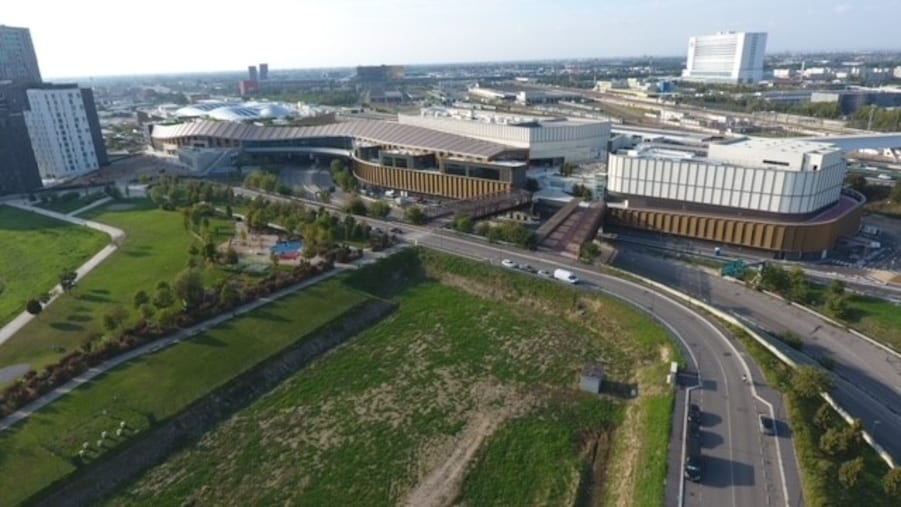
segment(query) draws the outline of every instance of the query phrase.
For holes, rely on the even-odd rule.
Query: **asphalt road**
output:
[[[703,300],[771,333],[780,334],[790,331],[804,341],[802,360],[812,363],[823,357],[831,358],[835,363],[833,371],[837,380],[832,393],[837,402],[853,417],[859,418],[865,427],[897,462],[901,459],[901,416],[901,358],[846,331],[828,324],[815,315],[745,287],[686,265],[665,260],[630,249],[615,256],[613,265],[653,279]]]
[[[421,245],[497,264],[504,258],[539,269],[565,268],[575,272],[585,283],[585,289],[598,288],[623,299],[651,313],[675,334],[689,352],[701,374],[702,386],[692,392],[692,400],[700,405],[704,414],[702,421],[702,462],[704,477],[700,483],[686,482],[684,491],[685,505],[749,506],[798,505],[801,497],[796,463],[787,427],[783,422],[779,437],[763,437],[758,430],[757,414],[766,413],[781,421],[785,420],[784,412],[771,412],[770,406],[776,404],[781,409],[779,394],[765,388],[763,376],[745,357],[738,344],[713,324],[682,304],[635,283],[587,269],[571,261],[549,254],[506,250],[486,243],[445,234],[416,231],[407,234]],[[671,465],[670,483],[681,474],[682,457]],[[667,495],[667,505],[678,505],[678,495]],[[742,374],[754,380],[750,384],[742,381]],[[676,417],[684,417],[684,409],[676,409]]]

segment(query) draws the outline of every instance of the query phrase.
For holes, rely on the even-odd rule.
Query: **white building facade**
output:
[[[767,33],[727,32],[704,36],[689,37],[687,64],[682,75],[683,79],[690,81],[739,84],[753,84],[763,80],[763,66],[766,48]]]
[[[773,140],[746,140],[738,142],[711,145],[707,158],[662,156],[649,150],[633,150],[620,154],[611,154],[608,161],[607,178],[608,193],[621,197],[626,207],[631,196],[779,214],[806,214],[815,212],[839,200],[847,165],[839,149],[826,143]]]
[[[412,125],[498,143],[529,150],[529,160],[548,160],[576,162],[606,158],[611,126],[610,122],[556,118],[544,118],[528,117],[489,112],[436,108],[423,110],[420,115],[398,115],[398,123]]]
[[[27,93],[30,110],[25,112],[25,119],[41,178],[45,180],[64,179],[80,175],[99,168],[100,163],[96,151],[81,89],[77,87],[68,88],[28,89]]]

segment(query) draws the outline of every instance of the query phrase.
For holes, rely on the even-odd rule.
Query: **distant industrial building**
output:
[[[655,149],[631,150],[610,155],[607,170],[607,222],[613,224],[771,251],[778,256],[795,257],[823,256],[842,235],[855,233],[859,226],[864,198],[857,193],[842,191],[846,165],[840,149],[829,144],[787,139],[745,139],[711,145],[706,158],[686,153]]]
[[[405,67],[397,65],[381,65],[379,66],[358,66],[356,70],[356,79],[361,82],[376,83],[395,81],[402,81],[405,77]]]
[[[32,148],[41,178],[45,180],[67,179],[95,170],[108,163],[106,150],[101,133],[92,91],[73,84],[57,85],[46,84],[27,89],[28,108],[25,117]]]
[[[682,75],[684,80],[702,82],[740,84],[753,84],[763,80],[763,65],[766,48],[767,33],[737,32],[722,32],[714,35],[689,37],[687,64]]]
[[[260,63],[259,66],[259,79],[262,81],[268,80],[269,69],[267,63]]]
[[[251,81],[258,81],[258,74],[257,67],[253,65],[249,65],[247,69],[248,69],[248,80]]]
[[[419,115],[399,114],[398,121],[402,124],[412,125],[526,149],[530,160],[534,163],[545,163],[549,165],[558,165],[566,161],[570,162],[601,159],[606,157],[611,125],[609,122],[577,119],[525,116],[473,110],[435,107],[423,109]]]
[[[813,102],[818,102],[837,103],[841,114],[846,115],[854,114],[859,110],[867,106],[890,107],[901,107],[901,89],[859,89],[857,90],[825,91],[812,93],[810,100]]]
[[[0,25],[0,81],[10,81],[16,84],[31,84],[40,83],[42,80],[29,29]]]

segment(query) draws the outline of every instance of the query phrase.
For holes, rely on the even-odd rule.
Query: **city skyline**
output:
[[[417,64],[462,62],[631,57],[646,55],[684,57],[688,37],[728,30],[769,32],[769,53],[789,51],[885,50],[898,49],[891,25],[901,14],[901,4],[883,0],[867,0],[855,3],[807,1],[788,3],[771,0],[714,3],[697,0],[663,1],[642,0],[626,4],[604,1],[567,0],[551,4],[534,1],[490,0],[463,0],[448,7],[437,2],[404,0],[374,3],[357,0],[326,2],[312,1],[289,7],[267,0],[256,2],[254,11],[238,13],[219,9],[209,2],[177,3],[172,0],[156,1],[137,18],[111,12],[103,2],[89,0],[76,5],[52,5],[53,17],[45,15],[52,9],[47,1],[14,4],[5,8],[0,24],[30,28],[41,63],[41,72],[50,80],[68,77],[230,71],[238,71],[257,61],[269,61],[271,69],[338,67],[378,64]],[[705,16],[695,15],[702,8]]]

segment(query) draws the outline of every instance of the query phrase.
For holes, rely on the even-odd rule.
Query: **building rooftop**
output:
[[[359,120],[318,126],[295,127],[277,126],[262,126],[233,122],[196,121],[170,125],[158,125],[153,128],[152,137],[156,139],[164,139],[193,136],[215,137],[247,141],[279,141],[309,138],[349,137],[369,143],[382,144],[419,150],[443,152],[454,155],[490,159],[518,149],[510,146],[443,132],[416,126],[376,120]]]
[[[840,150],[828,142],[818,142],[795,138],[754,138],[741,138],[734,140],[718,143],[734,149],[740,149],[766,151],[780,151],[788,153],[828,153]]]

